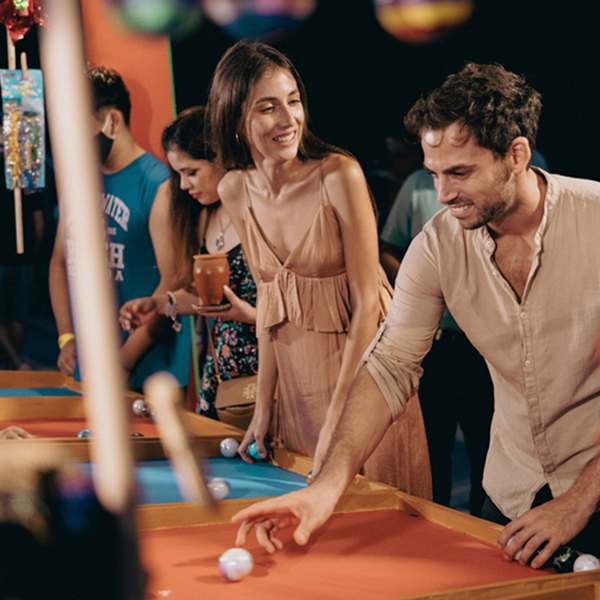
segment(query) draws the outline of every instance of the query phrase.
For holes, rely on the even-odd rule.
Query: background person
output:
[[[180,287],[170,294],[175,312],[181,314],[197,314],[205,316],[199,329],[202,337],[203,352],[200,357],[201,371],[201,383],[195,412],[216,418],[215,400],[219,382],[256,374],[258,369],[258,353],[255,332],[256,310],[256,286],[246,263],[239,239],[229,217],[220,203],[217,186],[224,173],[213,161],[204,132],[204,107],[194,107],[184,111],[163,132],[162,145],[171,169],[171,219],[175,258]],[[193,289],[192,278],[193,256],[199,253],[227,253],[230,271],[230,284],[225,289],[225,297],[232,307],[223,311],[198,307],[198,298]],[[169,298],[165,292],[153,296],[129,301],[121,309],[121,322],[127,326],[145,323],[167,310]]]
[[[175,266],[169,224],[169,170],[155,157],[140,147],[134,139],[129,128],[131,105],[128,90],[119,74],[115,71],[104,67],[95,67],[88,71],[94,106],[94,120],[101,164],[103,191],[103,208],[106,217],[109,259],[112,278],[115,284],[119,306],[131,299],[170,289],[176,284]],[[189,327],[160,343],[155,343],[147,329],[143,327],[124,337],[120,352],[121,364],[130,373],[129,384],[132,388],[141,389],[145,378],[156,371],[167,370],[175,376],[183,387],[187,384],[189,372]],[[58,328],[60,352],[57,365],[65,374],[73,375],[76,367],[76,348],[68,289],[68,268],[69,254],[65,237],[66,224],[60,218],[51,262],[49,278],[52,306]]]

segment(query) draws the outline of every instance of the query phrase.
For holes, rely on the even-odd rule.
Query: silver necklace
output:
[[[231,224],[231,218],[225,227],[224,225],[223,227],[222,216],[223,209],[222,206],[219,210],[217,215],[220,231],[217,235],[215,241],[215,246],[218,251],[220,251],[224,248],[225,244],[225,233]]]

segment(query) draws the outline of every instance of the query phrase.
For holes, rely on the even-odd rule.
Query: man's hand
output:
[[[19,427],[15,426],[10,426],[0,431],[0,439],[26,439],[35,437],[23,429]]]
[[[530,510],[507,525],[499,536],[498,542],[508,560],[514,559],[526,565],[537,550],[540,552],[532,560],[530,566],[534,568],[540,568],[548,561],[560,545],[567,544],[586,526],[594,510],[589,504],[571,492],[567,492],[561,496]]]
[[[294,526],[293,540],[300,545],[306,545],[315,530],[326,522],[331,515],[337,501],[337,494],[331,492],[330,488],[323,484],[314,486],[252,505],[233,516],[232,521],[240,524],[236,539],[236,545],[240,546],[245,544],[249,533],[254,528],[256,533],[257,541],[270,554],[282,549],[284,544],[280,537],[280,532],[290,526]]]
[[[57,362],[57,365],[64,374],[71,377],[74,375],[76,366],[77,358],[75,340],[71,340],[66,343],[60,351]]]
[[[224,286],[224,293],[225,297],[229,303],[229,307],[217,307],[198,305],[193,305],[192,307],[198,315],[215,318],[219,317],[225,320],[238,321],[249,324],[255,324],[256,320],[256,308],[236,295],[228,286]]]

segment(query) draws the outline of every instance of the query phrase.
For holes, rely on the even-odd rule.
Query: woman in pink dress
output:
[[[217,161],[227,172],[219,185],[219,195],[237,229],[258,288],[257,315],[257,335],[259,342],[258,396],[254,417],[240,447],[241,456],[248,460],[247,448],[253,440],[264,455],[264,437],[271,427],[275,439],[287,448],[315,457],[314,472],[318,471],[359,363],[385,314],[392,294],[379,263],[376,223],[372,200],[361,167],[351,155],[318,139],[307,127],[306,96],[302,82],[292,63],[278,51],[260,42],[241,41],[229,48],[217,66],[210,91],[208,113],[211,137]],[[396,422],[365,465],[365,475],[422,496],[430,496],[430,481],[427,451],[419,405],[413,398],[403,418]]]

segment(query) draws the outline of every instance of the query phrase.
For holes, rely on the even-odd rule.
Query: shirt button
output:
[[[526,315],[525,311],[521,311],[520,314],[520,316],[523,320],[526,316]]]
[[[528,359],[524,361],[524,365],[527,367],[529,367],[531,365],[531,361]]]

